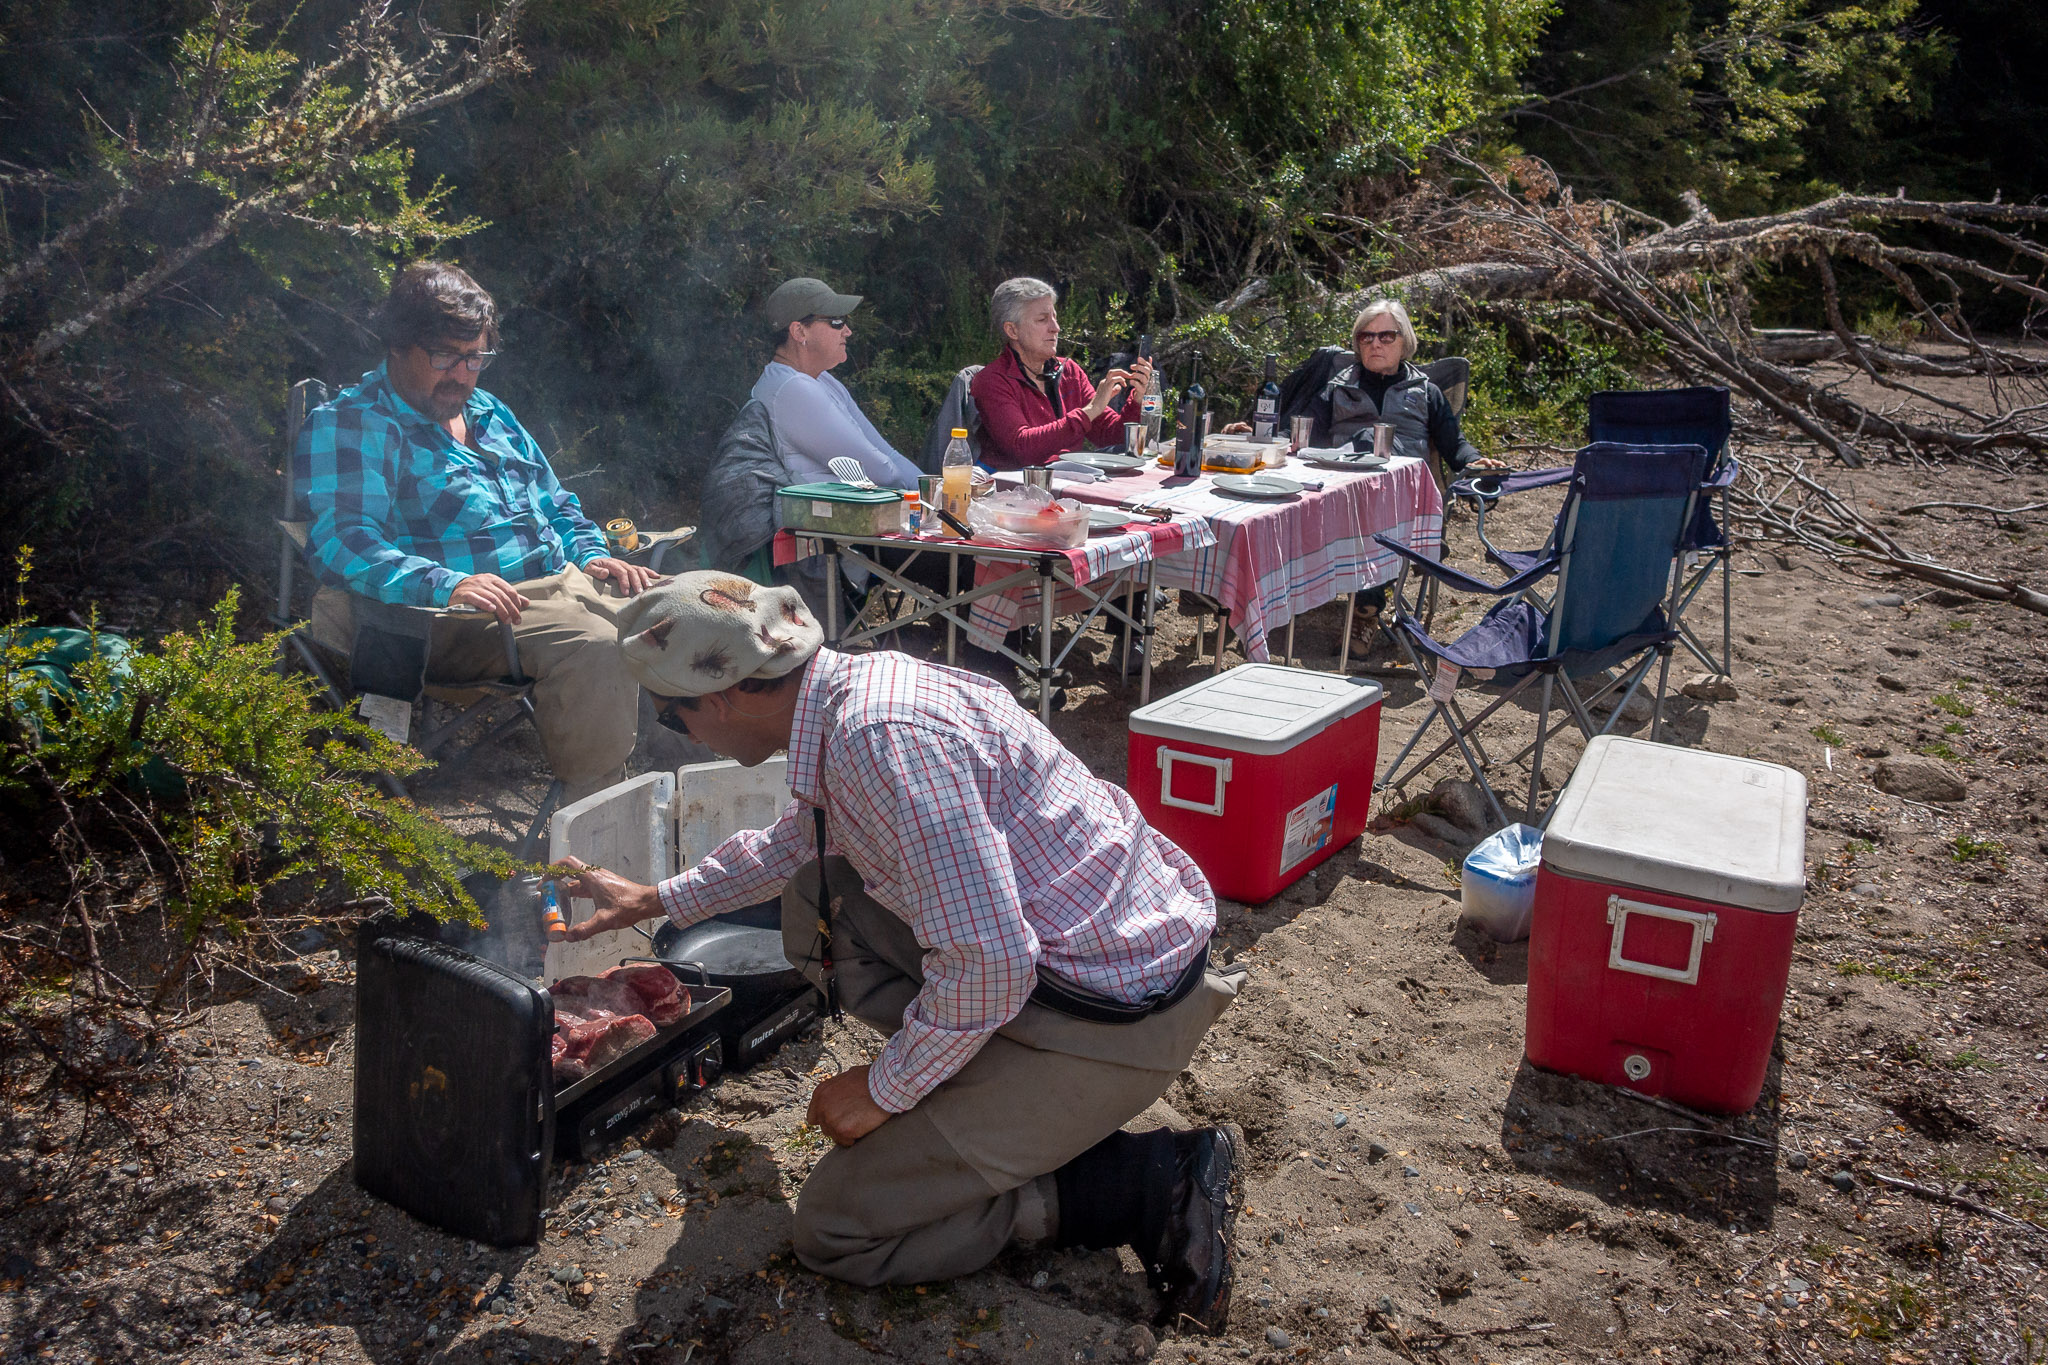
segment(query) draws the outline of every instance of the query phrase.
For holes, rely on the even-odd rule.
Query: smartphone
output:
[[[1138,339],[1138,348],[1137,352],[1138,358],[1148,360],[1152,358],[1152,337],[1148,334],[1142,334]]]

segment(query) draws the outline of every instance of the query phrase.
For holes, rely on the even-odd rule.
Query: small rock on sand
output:
[[[1872,773],[1873,784],[1881,791],[1910,800],[1925,802],[1960,802],[1968,794],[1965,780],[1957,771],[1938,759],[1921,756],[1899,756],[1880,761]]]
[[[1680,689],[1683,696],[1696,701],[1733,701],[1738,699],[1738,692],[1731,679],[1723,675],[1708,673],[1700,673],[1689,679]]]

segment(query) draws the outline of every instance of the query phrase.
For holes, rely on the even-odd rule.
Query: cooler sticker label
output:
[[[1332,836],[1338,785],[1333,783],[1329,788],[1293,809],[1286,817],[1280,860],[1280,870],[1284,872],[1327,846]]]
[[[1458,666],[1440,660],[1427,693],[1434,700],[1441,702],[1450,702],[1458,685],[1460,674]]]
[[[829,502],[819,501],[813,501],[811,510],[814,517],[820,519],[831,519],[833,515],[833,508]]]

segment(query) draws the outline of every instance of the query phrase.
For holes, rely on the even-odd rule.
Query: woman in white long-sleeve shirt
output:
[[[849,392],[829,371],[846,360],[851,329],[847,316],[861,303],[861,296],[838,295],[816,278],[788,280],[771,294],[764,310],[777,341],[775,351],[751,393],[768,408],[777,446],[795,483],[834,480],[827,461],[836,456],[855,457],[877,485],[900,489],[914,488],[920,470],[888,443],[860,409]]]

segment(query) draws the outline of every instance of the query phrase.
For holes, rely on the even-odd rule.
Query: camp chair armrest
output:
[[[1461,591],[1492,596],[1511,596],[1517,594],[1555,570],[1555,559],[1549,559],[1497,585],[1464,573],[1420,553],[1382,533],[1376,533],[1373,538],[1382,546],[1398,555],[1412,567],[1429,577]]]
[[[1712,470],[1700,486],[1702,492],[1711,492],[1722,490],[1732,486],[1739,473],[1739,462],[1731,455],[1723,460],[1719,468]]]
[[[1573,466],[1565,466],[1535,470],[1506,472],[1486,471],[1468,476],[1453,483],[1449,490],[1454,497],[1491,500],[1534,489],[1551,486],[1568,481],[1573,475]],[[1491,489],[1481,489],[1478,485],[1483,482],[1493,484]]]

